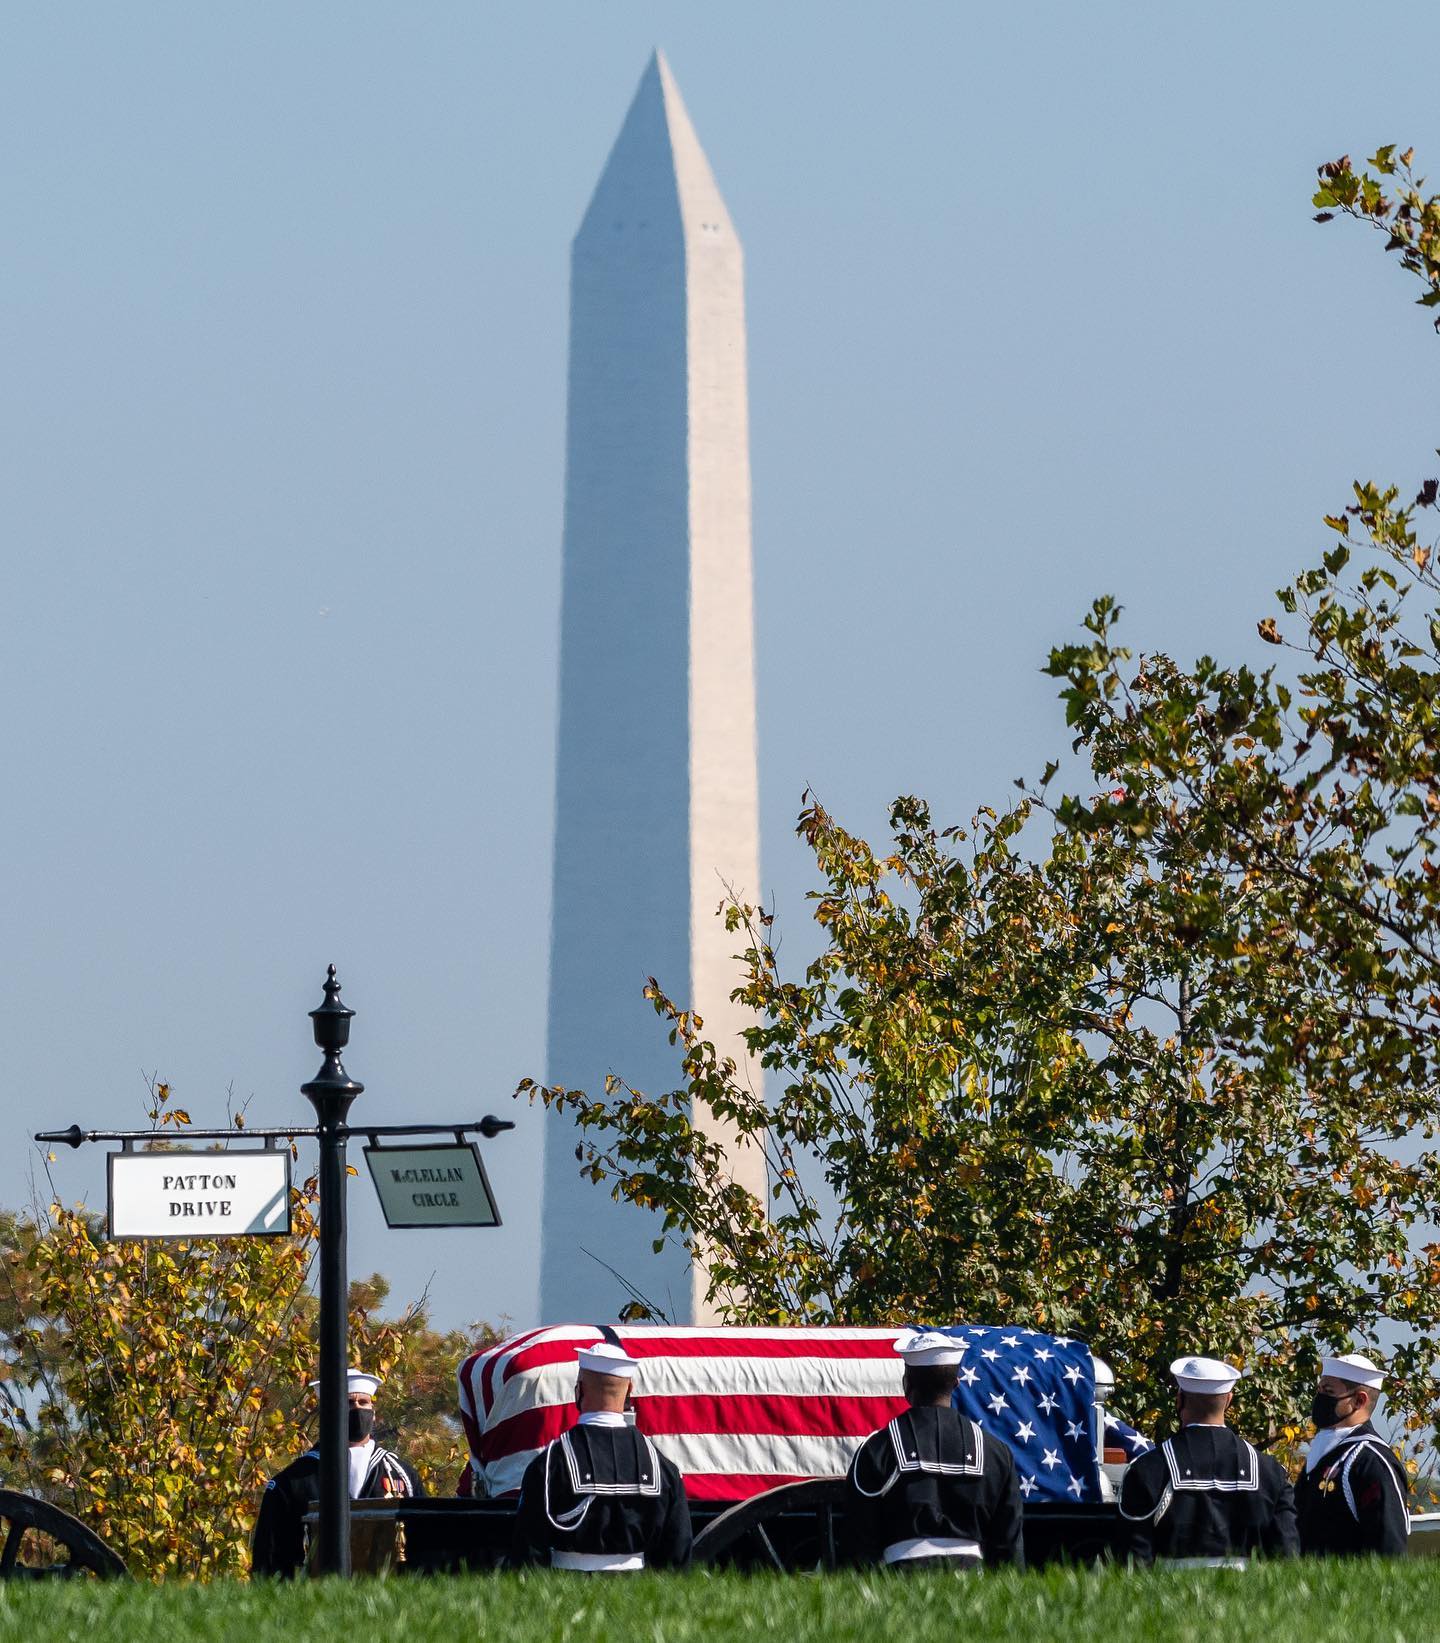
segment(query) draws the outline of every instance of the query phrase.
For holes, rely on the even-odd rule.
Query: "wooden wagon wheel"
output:
[[[0,1548],[0,1579],[71,1578],[85,1573],[100,1578],[128,1578],[128,1571],[122,1559],[104,1544],[89,1527],[62,1509],[35,1497],[0,1488],[0,1531],[4,1531]],[[25,1535],[30,1532],[45,1536],[69,1554],[68,1561],[40,1567],[20,1563],[20,1552]]]
[[[711,1521],[695,1538],[693,1556],[697,1563],[730,1564],[749,1569],[767,1567],[782,1571],[821,1568],[834,1570],[845,1561],[838,1529],[844,1495],[844,1477],[829,1477],[786,1484],[735,1504]]]

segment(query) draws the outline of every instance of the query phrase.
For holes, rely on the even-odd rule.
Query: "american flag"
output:
[[[1096,1433],[1093,1362],[1088,1347],[1068,1337],[1044,1335],[1032,1329],[972,1325],[946,1328],[942,1331],[966,1345],[954,1401],[957,1407],[1010,1446],[1016,1463],[1022,1496],[1026,1501],[1097,1501],[1101,1498]]]
[[[1137,1430],[1119,1418],[1107,1412],[1104,1418],[1105,1447],[1119,1448],[1125,1451],[1127,1461],[1135,1458],[1153,1448],[1154,1443]]]
[[[538,1450],[575,1422],[576,1348],[607,1338],[639,1361],[635,1387],[636,1423],[681,1470],[691,1499],[731,1502],[790,1481],[843,1474],[858,1444],[904,1408],[895,1328],[746,1329],[645,1326],[606,1328],[572,1325],[533,1330],[466,1358],[459,1370],[460,1411],[471,1454],[470,1483],[476,1494],[498,1496],[518,1490],[525,1467]],[[1008,1444],[1015,1456],[1025,1499],[1088,1501],[1100,1499],[1092,1359],[1082,1343],[1021,1328],[965,1326],[946,1330],[967,1343],[957,1398],[959,1407]]]

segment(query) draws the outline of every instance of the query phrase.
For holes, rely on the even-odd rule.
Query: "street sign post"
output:
[[[491,1138],[515,1125],[489,1115],[476,1122],[352,1127],[347,1121],[350,1107],[365,1087],[348,1076],[341,1060],[354,1012],[340,1002],[340,985],[330,965],[321,1005],[310,1012],[314,1038],[324,1057],[316,1077],[300,1088],[315,1109],[315,1126],[183,1131],[186,1141],[265,1141],[267,1150],[197,1152],[155,1148],[156,1131],[67,1130],[37,1133],[35,1141],[77,1148],[87,1142],[119,1141],[123,1150],[110,1156],[110,1237],[207,1237],[285,1233],[290,1230],[289,1149],[301,1136],[318,1142],[320,1371],[319,1453],[320,1475],[317,1573],[348,1574],[351,1568],[347,1399],[348,1337],[346,1234],[346,1142],[352,1135],[369,1138],[369,1152],[383,1152],[378,1137],[452,1135],[455,1143],[394,1149],[396,1155],[455,1154],[449,1163],[395,1163],[398,1172],[440,1170],[442,1180],[390,1181],[389,1188],[410,1193],[409,1213],[435,1217],[389,1221],[391,1225],[500,1225],[500,1220],[476,1146],[464,1142],[467,1133]],[[472,1219],[444,1218],[463,1209]],[[283,1186],[273,1172],[283,1169]]]
[[[455,1142],[411,1147],[367,1147],[364,1154],[388,1225],[391,1229],[433,1227],[494,1227],[502,1223],[478,1148],[474,1143]]]
[[[108,1236],[114,1240],[125,1239],[284,1236],[291,1232],[289,1150],[201,1152],[168,1148],[156,1151],[111,1153],[108,1158]]]

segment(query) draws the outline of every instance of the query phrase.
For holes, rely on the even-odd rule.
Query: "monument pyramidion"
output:
[[[667,63],[658,52],[648,65],[572,246],[557,784],[548,1028],[547,1081],[600,1094],[609,1073],[650,1094],[681,1083],[680,1057],[641,991],[652,974],[676,1002],[696,1009],[720,1051],[743,1056],[741,1011],[728,998],[739,980],[738,941],[714,915],[728,888],[752,900],[760,894],[743,250]],[[610,1202],[606,1191],[579,1178],[575,1130],[566,1119],[547,1119],[540,1302],[544,1321],[607,1322],[638,1292],[676,1323],[707,1323],[704,1276],[678,1250],[654,1255],[659,1216]],[[735,1178],[765,1198],[765,1164],[755,1147],[734,1149]]]

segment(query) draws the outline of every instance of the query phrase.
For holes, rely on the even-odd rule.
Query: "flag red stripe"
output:
[[[503,1355],[512,1352],[522,1344],[546,1333],[543,1328],[524,1333],[492,1349],[484,1362],[481,1385],[484,1402],[484,1413],[487,1418],[493,1406],[494,1389],[493,1377]]]
[[[713,1501],[731,1503],[746,1499],[789,1483],[813,1480],[807,1476],[769,1473],[752,1474],[738,1473],[692,1474],[685,1479],[687,1498],[696,1501]]]
[[[471,1455],[478,1456],[482,1451],[484,1444],[484,1436],[483,1431],[478,1422],[462,1409],[461,1414],[461,1421]]]
[[[482,1434],[475,1457],[485,1464],[491,1464],[508,1456],[539,1448],[551,1441],[574,1424],[578,1412],[573,1404],[543,1406],[529,1409],[496,1423]]]
[[[527,1347],[510,1360],[503,1372],[503,1379],[507,1384],[515,1375],[528,1373],[558,1363],[569,1363],[577,1367],[577,1350],[596,1343],[573,1340],[542,1341]]]
[[[475,1374],[480,1365],[482,1354],[473,1354],[462,1362],[458,1374],[462,1395],[460,1401],[462,1419],[467,1416],[466,1406],[467,1396],[469,1405],[469,1415],[478,1422],[482,1420],[485,1412],[475,1394]]]
[[[644,1431],[656,1437],[672,1434],[712,1433],[741,1436],[770,1436],[863,1437],[889,1422],[905,1405],[902,1397],[864,1396],[716,1395],[708,1394],[641,1398],[636,1399],[637,1424]]]

